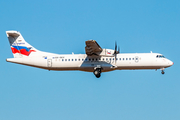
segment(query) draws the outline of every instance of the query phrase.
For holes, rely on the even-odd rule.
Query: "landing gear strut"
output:
[[[163,67],[161,70],[161,74],[165,74],[164,69]]]
[[[101,75],[101,68],[96,68],[93,73],[94,73],[94,74],[98,79]]]

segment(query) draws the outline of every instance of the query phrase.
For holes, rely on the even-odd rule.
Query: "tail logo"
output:
[[[26,56],[29,56],[31,52],[37,52],[35,50],[31,50],[32,47],[18,46],[11,46],[11,51],[12,49],[13,54],[18,53],[22,54]]]

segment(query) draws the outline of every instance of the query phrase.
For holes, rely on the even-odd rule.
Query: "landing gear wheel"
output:
[[[162,70],[162,72],[160,73],[164,74],[166,73]]]
[[[94,72],[93,72],[96,77],[99,78],[101,75],[101,69],[100,68],[96,68],[98,69],[94,70]]]
[[[100,73],[94,76],[98,77],[96,78],[100,78],[101,74]]]

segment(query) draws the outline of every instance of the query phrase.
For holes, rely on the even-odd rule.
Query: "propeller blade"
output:
[[[117,48],[117,42],[115,42],[115,46],[114,55],[117,54],[121,53],[120,52],[120,47],[118,45],[118,51]]]
[[[120,53],[120,47],[118,45],[118,53]]]
[[[114,52],[115,62],[116,64],[117,54],[121,53],[120,52],[120,47],[118,45],[118,51],[117,48],[117,42],[115,42],[115,48]]]
[[[114,55],[117,54],[117,43],[115,41],[115,46]]]
[[[114,54],[116,54],[117,48],[117,43],[115,41],[115,47]]]

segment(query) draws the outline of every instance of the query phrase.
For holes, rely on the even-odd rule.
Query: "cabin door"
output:
[[[52,67],[52,59],[47,59],[47,65],[49,68]]]

